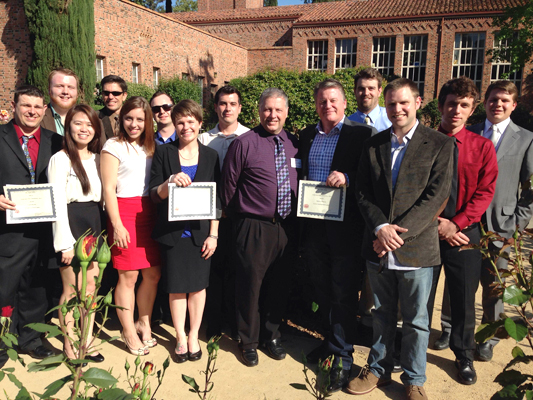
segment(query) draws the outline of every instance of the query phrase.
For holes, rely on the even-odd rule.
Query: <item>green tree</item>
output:
[[[80,86],[80,98],[90,104],[93,100],[96,77],[95,62],[95,51],[94,0],[24,0],[25,13],[27,18],[33,52],[33,58],[28,71],[27,82],[38,87],[46,93],[48,92],[48,75],[52,69],[60,67],[72,69],[79,76]]]
[[[135,3],[143,6],[152,10],[155,10],[159,7],[157,7],[161,2],[161,0],[131,0]]]
[[[339,1],[343,1],[341,0],[303,0],[304,4],[315,3],[330,2]]]
[[[175,4],[173,7],[173,12],[182,12],[197,11],[198,7],[197,0],[176,0]]]
[[[278,1],[276,0],[264,0],[264,7],[274,6],[278,6]]]

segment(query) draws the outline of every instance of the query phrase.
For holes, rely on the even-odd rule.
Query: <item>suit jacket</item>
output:
[[[499,147],[497,151],[498,175],[494,197],[485,214],[489,231],[495,232],[506,238],[511,238],[518,224],[520,230],[526,228],[533,214],[533,203],[529,204],[521,195],[520,184],[527,182],[533,173],[533,133],[516,125],[511,121],[505,131]],[[483,135],[484,122],[467,128],[471,131]]]
[[[15,184],[22,185],[31,184],[30,173],[25,156],[14,126],[13,121],[0,126],[0,194],[4,194],[3,187],[7,184]],[[52,237],[51,223],[36,223],[7,225],[5,211],[0,211],[0,256],[7,257],[13,256],[18,250],[23,236],[29,236],[41,239],[42,235]],[[50,157],[62,148],[62,137],[51,131],[41,128],[41,137],[35,173],[36,183],[47,183],[47,169]]]
[[[377,132],[376,129],[368,125],[355,122],[345,118],[343,126],[340,132],[331,165],[331,170],[335,170],[344,173],[348,175],[349,184],[347,188],[347,196],[345,208],[345,216],[343,222],[356,223],[357,225],[356,229],[361,229],[364,223],[360,213],[356,204],[355,195],[355,188],[356,174],[364,142]],[[309,155],[311,147],[316,135],[316,125],[310,125],[299,133],[299,155],[302,161],[302,167],[301,174],[303,180],[308,179],[309,171]],[[340,223],[336,221],[326,221],[337,225]],[[351,225],[349,229],[355,229]]]
[[[149,186],[151,197],[158,205],[156,225],[152,234],[152,238],[162,244],[172,247],[179,241],[188,221],[193,240],[196,246],[201,246],[209,234],[210,226],[210,220],[180,221],[168,222],[168,198],[162,201],[157,194],[157,187],[167,180],[171,175],[181,172],[181,168],[178,150],[179,140],[171,143],[157,146],[152,162],[150,182]],[[199,153],[198,168],[193,182],[216,182],[218,187],[220,183],[220,169],[218,157],[218,152],[199,143]],[[221,209],[219,197],[217,193],[217,210]]]
[[[57,131],[55,121],[50,104],[48,104],[48,106],[46,110],[42,121],[41,122],[41,128],[43,128],[52,132],[57,133]]]
[[[394,252],[400,264],[416,267],[427,267],[441,264],[440,256],[437,218],[444,208],[450,193],[453,165],[453,156],[454,146],[453,139],[439,132],[419,124],[406,150],[399,172],[394,192],[392,188],[391,161],[391,128],[381,132],[371,138],[365,143],[357,173],[356,196],[362,215],[366,222],[365,235],[362,254],[365,259],[377,263],[379,259],[373,249],[372,242],[376,237],[373,232],[377,226],[385,223],[396,224],[409,230],[400,234],[405,244]]]

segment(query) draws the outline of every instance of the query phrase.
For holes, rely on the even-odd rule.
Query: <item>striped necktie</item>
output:
[[[288,167],[286,161],[286,157],[283,144],[281,140],[277,135],[274,138],[276,146],[275,147],[275,160],[277,183],[278,190],[277,197],[278,202],[277,209],[279,216],[283,219],[289,215],[291,211],[291,193],[289,173]]]
[[[364,122],[365,124],[370,125],[371,123],[370,117],[367,115],[365,115]]]
[[[33,134],[29,136],[22,135],[23,144],[22,145],[22,149],[25,155],[27,164],[30,172],[31,179],[31,183],[35,185],[35,172],[34,168],[33,163],[30,156],[28,146],[28,140],[34,138]]]

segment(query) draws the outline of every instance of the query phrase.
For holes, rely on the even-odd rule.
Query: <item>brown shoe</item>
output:
[[[351,394],[356,395],[362,395],[370,392],[376,388],[376,387],[389,385],[391,383],[391,379],[378,378],[372,373],[367,364],[361,371],[358,377],[349,382],[348,386],[346,387],[346,391]]]
[[[409,400],[428,400],[428,398],[423,387],[420,386],[410,385],[406,387],[406,393]]]

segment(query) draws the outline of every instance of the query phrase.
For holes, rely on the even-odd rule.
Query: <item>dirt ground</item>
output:
[[[301,361],[301,351],[308,352],[319,344],[319,340],[288,333],[282,338],[282,342],[288,353],[287,358],[281,362],[271,359],[262,352],[259,353],[259,365],[254,368],[248,368],[239,361],[237,344],[226,337],[221,339],[217,363],[218,370],[213,376],[214,386],[211,398],[221,400],[287,400],[312,399],[311,395],[306,392],[293,389],[290,383],[304,383],[303,367]],[[425,388],[429,398],[435,400],[466,399],[470,400],[489,399],[499,389],[499,385],[493,382],[495,377],[503,368],[511,358],[511,350],[516,345],[513,339],[503,340],[496,348],[494,359],[487,363],[475,362],[478,377],[477,384],[470,386],[461,385],[457,381],[452,350],[436,351],[428,349],[427,380]],[[202,361],[177,364],[172,362],[166,373],[164,381],[156,396],[158,400],[187,399],[197,398],[196,394],[188,392],[188,386],[181,378],[182,373],[196,378],[197,382],[203,382],[204,376],[199,374],[206,364],[205,337],[201,344],[204,354]],[[102,346],[101,352],[107,359],[97,367],[105,369],[113,368],[114,376],[119,376],[119,386],[126,388],[124,364],[127,359],[132,366],[135,357],[126,352],[120,339]],[[9,361],[6,367],[15,367],[17,376],[26,386],[30,392],[42,393],[47,385],[53,381],[66,375],[68,370],[63,366],[49,372],[29,373],[19,364]],[[163,325],[153,329],[159,343],[142,361],[152,361],[159,369],[175,345],[174,331],[171,326]],[[399,378],[401,374],[394,374],[393,384],[382,389],[377,389],[364,397],[370,399],[405,399],[404,389]],[[437,297],[430,341],[430,347],[440,333],[440,317],[443,281],[441,276]],[[356,376],[362,366],[366,364],[368,348],[356,347],[354,357],[354,365],[352,376]],[[7,395],[14,399],[16,393],[14,385],[5,378],[0,385],[1,391],[6,390]],[[120,336],[119,325],[112,320],[104,334],[112,336]],[[478,290],[476,308],[479,319],[481,315],[481,290]],[[59,354],[62,345],[58,339],[54,338],[49,342]],[[331,399],[346,399],[354,397],[345,393],[334,393]],[[61,399],[67,399],[67,389],[64,389],[56,396]],[[33,360],[28,356],[23,356],[27,364]],[[529,355],[528,347],[524,345],[523,350]]]

